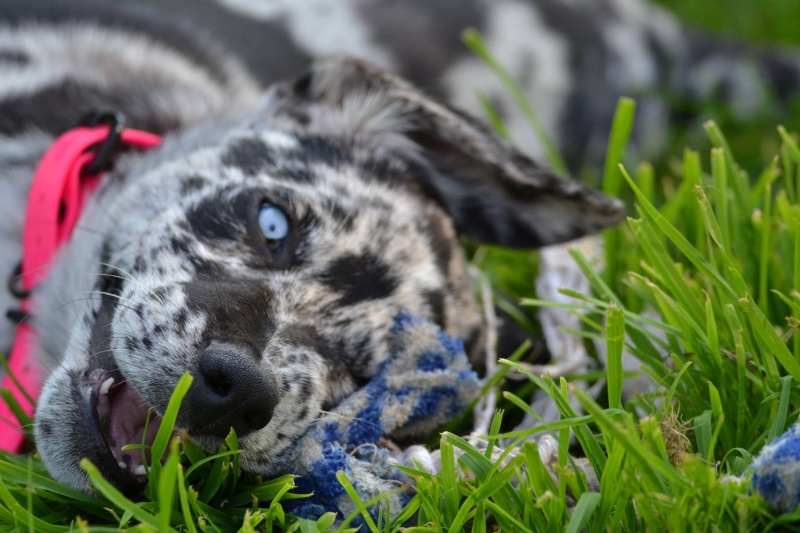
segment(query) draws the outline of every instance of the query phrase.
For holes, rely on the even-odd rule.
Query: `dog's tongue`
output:
[[[152,445],[162,420],[156,414],[151,412],[148,422],[148,407],[146,403],[136,392],[133,387],[123,382],[115,387],[111,396],[108,414],[109,444],[116,460],[125,464],[125,468],[134,476],[144,475],[142,449],[131,449],[123,451],[122,447],[129,444],[139,444]],[[149,460],[149,451],[146,456]]]

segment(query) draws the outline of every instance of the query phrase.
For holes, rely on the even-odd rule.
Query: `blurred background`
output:
[[[734,36],[756,43],[771,43],[800,44],[800,32],[798,28],[800,21],[800,2],[796,0],[654,0],[654,2],[663,6],[670,10],[688,24],[722,35]]]
[[[673,12],[688,26],[705,32],[770,48],[783,48],[800,45],[800,0],[650,0]],[[702,129],[702,123],[709,119],[717,121],[727,136],[740,164],[751,170],[763,168],[764,159],[776,154],[779,144],[776,125],[781,124],[794,133],[800,132],[800,95],[778,116],[766,109],[742,123],[741,117],[733,117],[724,107],[713,101],[702,102],[693,109],[685,110],[686,122],[675,124],[665,155],[666,161],[653,161],[657,168],[668,162],[670,157],[680,156],[687,145],[703,151],[710,145]]]
[[[666,144],[657,159],[651,161],[658,186],[654,191],[657,204],[676,187],[675,180],[684,151],[688,147],[700,152],[705,169],[709,168],[708,154],[711,145],[702,124],[711,119],[719,124],[737,158],[737,162],[753,176],[757,175],[780,149],[780,138],[776,130],[778,124],[784,125],[791,133],[800,134],[800,93],[785,106],[765,108],[744,120],[716,101],[710,100],[701,102],[670,99],[680,119],[671,122]],[[702,32],[770,48],[783,48],[800,47],[800,0],[649,0],[672,12],[687,26]],[[538,257],[536,253],[487,247],[482,247],[474,257],[476,264],[487,274],[499,291],[511,300],[531,295],[532,281],[538,269]],[[603,168],[596,164],[582,170],[580,177],[591,183],[598,183]],[[629,170],[633,171],[636,163],[628,159]]]

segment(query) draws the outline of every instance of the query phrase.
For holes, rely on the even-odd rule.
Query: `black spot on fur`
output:
[[[461,33],[467,27],[481,28],[483,22],[487,19],[482,3],[471,0],[405,0],[398,2],[365,2],[357,4],[358,13],[367,23],[376,41],[390,49],[403,76],[440,96],[439,87],[432,87],[431,83],[442,78],[442,73],[463,57],[469,57],[469,52],[460,39]]]
[[[306,65],[313,59],[297,45],[282,17],[271,20],[256,18],[226,7],[223,3],[208,1],[186,0],[137,0],[133,3],[138,9],[143,4],[154,9],[149,18],[163,18],[163,25],[176,29],[175,20],[182,22],[177,27],[200,28],[206,30],[212,30],[215,40],[225,44],[225,48],[234,52],[236,56],[247,64],[249,72],[265,86],[281,80],[289,79],[297,74],[299,66]],[[199,48],[195,40],[207,38],[208,31],[195,30],[194,41],[187,44]]]
[[[6,49],[4,50],[0,50],[0,64],[8,65],[23,66],[29,64],[30,60],[29,56],[22,51]]]
[[[44,435],[48,436],[52,435],[52,427],[49,422],[42,422],[39,424],[39,428]]]
[[[239,168],[246,174],[253,175],[275,166],[275,160],[274,155],[264,142],[257,139],[248,138],[238,140],[230,146],[228,150],[221,158],[221,162],[225,165]]]
[[[242,194],[237,196],[231,201],[224,201],[218,197],[211,197],[203,200],[186,214],[186,218],[194,234],[206,242],[212,242],[220,240],[226,240],[239,241],[248,237],[246,225],[251,210],[255,208],[252,194]]]
[[[144,260],[141,256],[137,256],[132,266],[132,271],[135,273],[141,273],[145,271],[146,267],[145,261]]]
[[[315,174],[311,172],[311,170],[305,167],[294,167],[282,166],[275,170],[276,177],[290,181],[301,183],[312,184],[316,183],[317,179]]]
[[[423,298],[428,306],[431,318],[433,322],[439,325],[444,325],[444,296],[441,291],[431,290],[432,291],[427,291],[423,294]]]
[[[313,327],[300,324],[291,324],[283,329],[281,336],[284,342],[298,348],[304,348],[316,351],[320,341],[319,336]]]
[[[354,341],[349,349],[351,359],[352,373],[357,376],[363,376],[365,372],[368,368],[375,355],[372,350],[372,340],[371,336],[368,332]]]
[[[183,335],[185,331],[186,325],[188,318],[188,314],[185,308],[181,308],[175,316],[173,321],[175,326],[175,330],[179,335]]]
[[[170,288],[163,286],[153,289],[150,295],[151,300],[154,300],[160,303],[166,302],[169,298],[170,292]]]
[[[484,349],[482,345],[483,336],[482,331],[478,326],[470,330],[465,336],[463,340],[466,352],[470,357],[471,360],[476,360],[476,354],[482,354]]]
[[[305,111],[301,109],[295,108],[291,108],[285,113],[300,125],[306,126],[311,123],[311,118],[309,114]]]
[[[353,164],[353,159],[352,154],[327,139],[321,137],[310,135],[296,135],[296,139],[301,147],[296,152],[292,152],[291,156],[309,163],[320,163],[328,166],[335,167],[348,164]]]
[[[128,6],[123,2],[76,2],[67,0],[39,2],[4,0],[2,13],[3,23],[14,26],[34,20],[38,23],[64,24],[68,22],[95,23],[102,27],[124,29],[131,34],[152,40],[173,49],[198,66],[202,67],[209,75],[218,80],[224,80],[228,78],[224,59],[214,47],[207,45],[205,34],[185,24],[174,24],[175,18],[164,16],[163,10],[175,3],[154,2],[160,9],[146,9],[141,4],[146,3],[137,1]],[[182,16],[187,16],[193,11],[199,10],[203,2],[191,2],[192,8],[179,11]],[[219,13],[213,23],[221,25]],[[216,12],[220,13],[226,10],[218,8]],[[241,27],[238,37],[242,37]]]
[[[310,378],[306,376],[302,380],[300,386],[300,391],[304,398],[308,398],[312,396],[313,392],[313,384]]]
[[[153,343],[151,339],[147,336],[143,336],[141,340],[142,343],[146,351],[151,351],[153,346]]]
[[[347,306],[371,300],[385,298],[391,295],[398,285],[398,281],[391,273],[388,265],[378,257],[368,252],[362,255],[348,254],[336,259],[321,276],[321,281],[340,294],[339,305]]]
[[[292,85],[292,90],[295,96],[305,99],[308,98],[310,86],[311,86],[312,76],[309,70],[296,79]]]
[[[0,133],[11,136],[28,130],[37,128],[52,135],[58,135],[78,124],[87,109],[125,109],[127,122],[137,128],[160,134],[176,129],[178,125],[175,118],[146,113],[135,116],[131,110],[140,110],[151,109],[148,105],[142,103],[141,94],[121,87],[100,88],[88,82],[68,79],[61,83],[44,87],[39,90],[3,99],[0,103],[0,115],[4,119],[0,123]]]
[[[201,190],[207,182],[207,180],[199,176],[189,176],[181,180],[181,185],[180,189],[182,195],[185,195]]]
[[[129,336],[125,338],[124,344],[125,342],[125,347],[128,352],[136,352],[139,348],[139,344],[137,338]]]
[[[443,227],[444,221],[438,216],[434,215],[429,218],[424,226],[424,232],[433,251],[437,267],[444,276],[448,274],[453,252],[452,248],[454,244],[451,238],[449,238]]]
[[[179,238],[175,236],[171,236],[169,242],[169,246],[171,250],[175,255],[180,256],[188,256],[190,253],[190,249],[188,244],[186,240]]]
[[[191,263],[195,270],[195,272],[198,278],[211,279],[217,279],[223,277],[225,274],[225,270],[222,264],[200,257],[194,254],[186,256]]]
[[[322,208],[329,213],[337,224],[339,229],[349,232],[353,230],[354,222],[355,217],[353,213],[344,208],[336,199],[330,198],[326,198],[321,201]]]

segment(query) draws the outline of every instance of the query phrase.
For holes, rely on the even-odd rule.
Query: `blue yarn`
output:
[[[417,365],[417,369],[425,371],[443,370],[447,367],[445,361],[441,354],[437,353],[426,352],[420,355],[418,364]]]
[[[406,312],[400,312],[395,318],[392,326],[389,331],[393,334],[399,333],[405,330],[407,326],[411,325],[415,320],[423,320],[414,317]]]
[[[347,434],[347,441],[352,446],[356,446],[367,443],[375,443],[379,441],[382,436],[382,426],[380,422],[380,415],[382,411],[380,403],[376,402],[371,404],[356,415],[356,419],[350,424]]]
[[[477,376],[470,368],[460,340],[450,337],[429,321],[400,312],[390,330],[390,353],[369,383],[342,400],[338,406],[323,414],[299,441],[296,448],[288,454],[288,469],[300,475],[296,482],[301,493],[313,493],[312,497],[285,502],[289,512],[308,518],[315,518],[329,511],[339,512],[338,519],[343,519],[344,512],[352,509],[349,497],[335,475],[340,471],[346,474],[363,502],[381,496],[382,502],[368,510],[375,521],[381,512],[397,515],[408,500],[408,495],[398,490],[400,475],[387,450],[380,446],[384,437],[391,438],[394,431],[406,435],[421,434],[432,431],[436,425],[453,416],[477,396],[481,386]]]
[[[311,502],[310,499],[301,499],[299,500],[289,500],[283,503],[283,507],[291,513],[303,518],[316,519],[330,511],[325,506]]]
[[[758,494],[771,503],[774,508],[783,513],[794,512],[800,504],[800,425],[796,424],[782,435],[763,448],[749,469],[753,474],[751,479],[753,487]]]
[[[434,415],[437,411],[440,405],[444,404],[447,399],[451,400],[456,398],[456,391],[445,388],[435,388],[422,394],[418,400],[412,414],[412,421],[414,421]],[[461,410],[461,406],[456,403],[453,407],[447,414],[455,414]]]
[[[464,352],[464,348],[462,340],[459,338],[450,336],[440,330],[437,334],[437,337],[442,346],[443,350],[452,357]]]
[[[330,421],[314,431],[319,434],[319,438],[320,442],[337,442],[345,440],[339,425]]]
[[[752,479],[754,487],[759,494],[776,494],[785,492],[786,488],[782,481],[778,472],[774,471],[770,471],[760,476],[756,473]]]
[[[341,448],[330,443],[326,443],[323,447],[323,458],[312,463],[312,468],[310,477],[314,484],[312,488],[316,496],[322,500],[329,500],[338,498],[345,492],[344,489],[338,481],[336,477],[337,471],[347,471],[347,457],[345,453]]]
[[[800,460],[800,439],[792,435],[785,434],[775,441],[776,444],[780,444],[780,446],[772,456],[772,461],[778,463],[785,463],[791,461],[796,461]]]

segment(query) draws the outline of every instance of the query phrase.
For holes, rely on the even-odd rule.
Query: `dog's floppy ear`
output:
[[[336,56],[315,61],[305,73],[292,82],[276,85],[270,91],[264,110],[274,117],[289,119],[310,132],[345,139],[379,154],[409,161],[412,179],[448,211],[461,231],[478,241],[514,247],[536,247],[571,240],[613,225],[624,215],[622,203],[570,179],[560,178],[538,165],[479,122],[429,97],[408,83],[378,68],[358,60]]]

